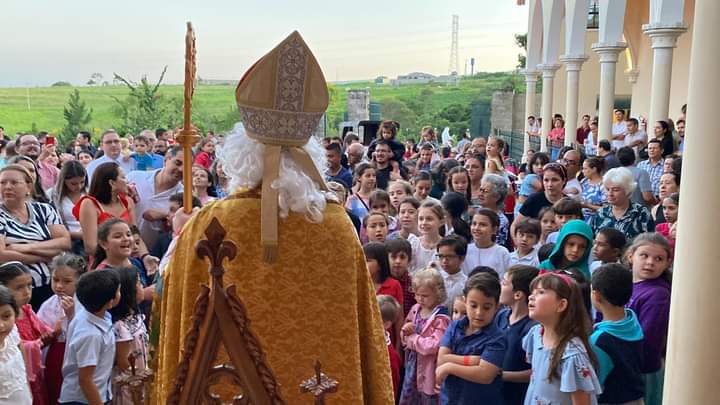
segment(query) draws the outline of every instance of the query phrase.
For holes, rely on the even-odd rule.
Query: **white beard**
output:
[[[309,221],[317,223],[322,222],[326,203],[326,194],[295,163],[288,152],[283,151],[281,155],[279,177],[273,182],[272,187],[278,190],[279,200],[279,213],[281,218],[286,218],[291,211],[305,215]],[[224,171],[229,178],[229,193],[241,188],[253,189],[262,183],[265,145],[247,136],[243,123],[237,123],[231,132],[226,135],[223,147],[219,153],[219,157]],[[301,147],[309,154],[319,173],[324,173],[326,166],[325,151],[315,138],[311,137],[307,144]]]

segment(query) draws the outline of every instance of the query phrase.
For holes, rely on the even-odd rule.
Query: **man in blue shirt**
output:
[[[348,190],[352,187],[353,179],[352,173],[346,168],[341,165],[342,150],[338,144],[334,143],[330,143],[326,148],[326,156],[328,167],[325,174],[326,180],[339,182],[345,186]]]

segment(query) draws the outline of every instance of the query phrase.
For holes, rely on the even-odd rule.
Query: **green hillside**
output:
[[[369,82],[331,85],[331,104],[327,112],[328,134],[335,132],[337,123],[341,122],[346,108],[346,91],[350,89],[369,89],[372,101],[382,103],[383,118],[396,119],[405,130],[403,134],[416,134],[422,125],[444,126],[469,117],[469,106],[474,101],[489,101],[495,90],[517,88],[523,84],[519,76],[508,73],[481,73],[469,78],[463,78],[458,86],[446,86],[434,84],[400,86],[379,85]],[[53,133],[59,132],[64,126],[63,109],[68,101],[68,96],[76,87],[62,87],[22,88],[0,88],[0,123],[11,136],[18,132],[24,132],[44,130]],[[193,104],[195,121],[202,129],[220,131],[228,130],[238,117],[234,101],[234,85],[201,85],[196,88]],[[123,99],[129,94],[126,86],[100,86],[96,87],[77,87],[81,98],[93,111],[90,131],[98,135],[103,129],[118,126],[117,103],[112,97]],[[182,94],[182,85],[163,85],[160,89],[162,96],[180,101]],[[459,112],[446,110],[451,105],[459,105],[464,109]],[[458,123],[458,129],[466,124]]]

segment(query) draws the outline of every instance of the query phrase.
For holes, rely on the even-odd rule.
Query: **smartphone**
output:
[[[56,139],[54,136],[48,135],[46,138],[46,145],[55,145],[56,143]]]

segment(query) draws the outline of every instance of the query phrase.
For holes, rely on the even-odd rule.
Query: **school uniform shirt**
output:
[[[0,374],[0,403],[18,405],[32,405],[33,398],[28,384],[25,363],[23,354],[20,348],[21,340],[17,327],[13,326],[10,332],[0,346]]]
[[[511,309],[507,307],[499,310],[495,318],[495,323],[499,330],[504,334],[507,343],[507,347],[502,367],[503,371],[523,371],[532,368],[527,361],[527,357],[522,345],[522,341],[532,327],[538,323],[526,316],[512,324],[510,322]],[[528,388],[528,383],[517,383],[504,381],[502,386],[503,402],[504,405],[522,405]]]
[[[497,244],[494,244],[490,247],[486,248],[480,248],[475,245],[475,242],[468,245],[466,257],[461,270],[467,275],[477,266],[486,266],[492,268],[497,272],[501,279],[506,271],[510,266],[510,254],[506,248]]]
[[[435,263],[439,262],[437,255],[437,248],[427,249],[422,246],[421,239],[416,236],[411,234],[408,240],[410,242],[412,249],[412,255],[409,268],[411,275],[418,270],[428,267],[431,263],[435,262]]]
[[[111,380],[116,349],[116,343],[111,316],[107,311],[102,319],[86,310],[81,305],[77,305],[75,316],[68,327],[67,340],[67,348],[65,352],[62,372],[64,378],[59,402],[77,402],[88,403],[79,383],[79,368],[94,366],[93,380],[104,403],[112,400]]]
[[[531,266],[536,267],[541,264],[538,258],[538,247],[534,247],[529,253],[522,257],[520,257],[520,253],[516,250],[510,253],[510,266],[513,266],[517,264],[523,264],[527,266]]]
[[[444,305],[452,312],[454,301],[457,296],[463,296],[463,291],[467,277],[461,270],[454,274],[450,274],[443,270],[441,273],[443,277],[447,294],[447,299]]]
[[[588,356],[587,352],[580,339],[575,337],[568,342],[557,370],[558,375],[549,382],[548,378],[553,350],[545,347],[542,341],[542,325],[538,324],[532,327],[523,340],[523,348],[533,369],[525,399],[525,405],[547,404],[558,405],[572,405],[570,393],[580,390],[590,394],[590,401],[591,405],[597,405],[597,397],[602,391],[598,378]]]
[[[482,360],[486,361],[501,369],[503,364],[507,347],[505,336],[493,322],[470,335],[466,335],[466,329],[469,325],[469,319],[465,316],[460,319],[452,322],[446,331],[439,346],[448,348],[452,354],[463,356],[480,356]],[[449,374],[442,385],[440,395],[442,404],[476,404],[480,402],[488,404],[503,404],[501,391],[502,385],[500,374],[489,384],[477,384]]]
[[[157,241],[160,234],[164,231],[165,219],[154,221],[148,221],[143,218],[143,213],[150,209],[155,209],[165,211],[169,211],[169,200],[170,196],[183,191],[181,181],[176,186],[162,192],[156,192],[155,187],[155,178],[162,169],[157,169],[152,171],[133,171],[128,174],[127,177],[129,183],[134,183],[139,199],[135,209],[136,215],[135,222],[140,232],[142,238],[148,248],[152,249]]]

